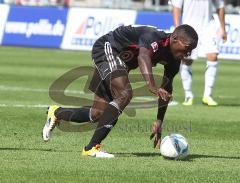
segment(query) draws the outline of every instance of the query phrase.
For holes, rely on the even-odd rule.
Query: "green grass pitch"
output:
[[[48,90],[53,81],[68,71],[79,66],[86,66],[92,64],[89,52],[79,52],[44,49],[39,49],[4,47],[0,47],[0,159],[0,182],[121,182],[240,182],[240,98],[239,93],[240,75],[240,62],[226,61],[221,61],[214,93],[215,98],[220,105],[214,108],[207,107],[200,104],[203,91],[205,63],[202,59],[193,64],[193,90],[196,97],[194,106],[184,107],[180,104],[184,98],[179,75],[174,80],[174,98],[179,104],[175,106],[170,106],[165,117],[164,136],[175,131],[187,137],[190,145],[190,155],[186,161],[176,161],[166,160],[161,157],[158,150],[152,148],[152,143],[149,139],[151,125],[155,118],[157,108],[137,109],[136,117],[130,117],[123,113],[115,127],[104,143],[103,148],[115,154],[116,158],[112,159],[103,159],[85,158],[81,156],[81,150],[91,138],[92,131],[86,132],[66,132],[56,129],[52,139],[46,143],[42,141],[41,132],[46,116],[46,110],[44,106],[56,103],[49,98]],[[85,78],[74,81],[69,87],[69,95],[80,96],[80,93],[70,91],[81,91],[84,86]],[[153,71],[161,73],[163,67],[159,66]]]

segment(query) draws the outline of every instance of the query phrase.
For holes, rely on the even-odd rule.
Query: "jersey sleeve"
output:
[[[138,44],[139,48],[142,47],[144,47],[148,49],[153,53],[157,51],[158,49],[158,44],[155,38],[154,37],[153,33],[149,32],[150,33],[146,33],[142,35],[139,39],[139,43]]]
[[[175,7],[182,9],[183,3],[184,0],[169,0],[169,4],[170,4]]]
[[[175,76],[179,71],[180,65],[180,61],[179,64],[175,63],[177,64],[165,65],[164,68],[164,80],[163,85],[165,86],[161,86],[164,88],[169,92],[171,93],[173,88],[172,87],[172,83]]]
[[[218,9],[225,7],[224,6],[224,0],[213,0],[213,3],[217,10]]]

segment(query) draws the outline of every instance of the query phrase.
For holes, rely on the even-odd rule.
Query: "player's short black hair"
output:
[[[194,28],[189,25],[185,24],[184,24],[182,25],[181,25],[177,27],[176,28],[173,33],[173,35],[184,41],[188,44],[189,44],[190,47],[195,48],[196,48],[198,41],[198,35],[196,31],[195,32]]]

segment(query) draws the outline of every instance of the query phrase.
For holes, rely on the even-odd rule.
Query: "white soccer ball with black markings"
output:
[[[160,148],[160,152],[163,157],[171,159],[183,159],[187,157],[188,156],[189,146],[187,141],[185,137],[179,134],[171,134],[171,135],[164,137],[161,142]]]

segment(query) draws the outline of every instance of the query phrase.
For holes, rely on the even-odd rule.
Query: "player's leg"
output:
[[[93,105],[91,106],[86,106],[79,108],[66,108],[60,107],[57,109],[56,109],[55,113],[54,113],[57,119],[60,120],[69,121],[78,123],[87,122],[92,122],[97,121],[101,114],[108,104],[107,101],[100,97],[96,95],[94,97]]]
[[[90,152],[95,150],[107,136],[116,123],[120,114],[129,103],[132,97],[132,89],[127,75],[125,76],[121,76],[110,80],[110,84],[109,84],[113,101],[109,102],[106,108],[103,112],[101,116],[98,121],[98,125],[89,143],[85,148],[83,151],[83,155],[89,155],[91,156]],[[97,155],[93,153],[92,156],[97,156]],[[113,155],[111,156],[109,157],[113,157]]]
[[[92,80],[90,83],[89,89],[97,95],[102,98],[108,101],[107,105],[105,109],[101,115],[98,120],[98,125],[89,143],[83,150],[82,155],[86,156],[103,157],[115,157],[111,154],[102,152],[99,147],[100,143],[104,140],[116,123],[118,119],[118,117],[129,102],[130,102],[132,94],[132,90],[129,82],[128,77],[127,69],[125,65],[117,56],[119,54],[118,50],[111,45],[114,40],[110,35],[102,37],[96,41],[93,47],[92,56],[94,64],[96,67]]]
[[[218,44],[219,40],[216,35],[216,30],[215,25],[211,23],[208,27],[203,34],[203,40],[202,42],[204,51],[205,51],[207,57],[207,61],[205,73],[205,84],[203,97],[202,102],[207,105],[210,106],[215,106],[218,104],[212,98],[212,92],[215,82],[217,73],[218,59],[217,57],[218,53]]]
[[[59,108],[59,106],[50,106],[49,110],[48,111],[47,120],[43,129],[43,139],[47,142],[50,138],[51,133],[54,128],[59,121],[61,119],[69,121],[82,122],[86,122],[91,120],[91,115],[88,114],[91,112],[91,108],[87,107],[76,109],[63,108]],[[98,85],[102,83],[102,78],[110,72],[110,66],[107,62],[103,62],[107,58],[104,47],[105,43],[105,38],[103,37],[98,40],[95,43],[93,47],[92,53],[93,57],[93,61],[97,63],[94,64],[99,66],[99,70],[103,71],[100,73],[95,70],[91,84],[96,88],[94,88],[90,89],[94,92],[98,87]],[[101,94],[103,93],[105,92],[101,92]],[[102,87],[102,85],[99,86]],[[56,111],[56,116],[55,114]]]
[[[180,73],[182,81],[183,88],[185,93],[185,99],[183,103],[183,105],[184,105],[188,106],[193,104],[193,99],[192,84],[192,66],[193,60],[191,59],[183,59],[182,61]]]
[[[106,107],[108,103],[102,98],[95,95],[94,100],[92,107],[71,108],[67,108],[61,107],[54,105],[55,106],[50,106],[48,110],[47,120],[44,126],[42,134],[44,141],[46,141],[50,140],[51,135],[56,125],[62,121],[69,121],[78,123],[89,122],[96,122],[98,118],[99,118]]]
[[[207,61],[205,73],[205,82],[204,93],[202,101],[205,104],[210,106],[214,106],[218,105],[217,102],[214,101],[212,97],[212,91],[215,83],[217,72],[218,61],[217,57],[217,53],[208,53],[207,56]]]
[[[59,122],[54,113],[55,113],[55,111],[60,107],[56,105],[51,105],[53,106],[49,106],[47,113],[47,119],[43,128],[42,133],[42,137],[44,141],[46,141],[50,140],[52,130],[53,130],[58,123]]]

